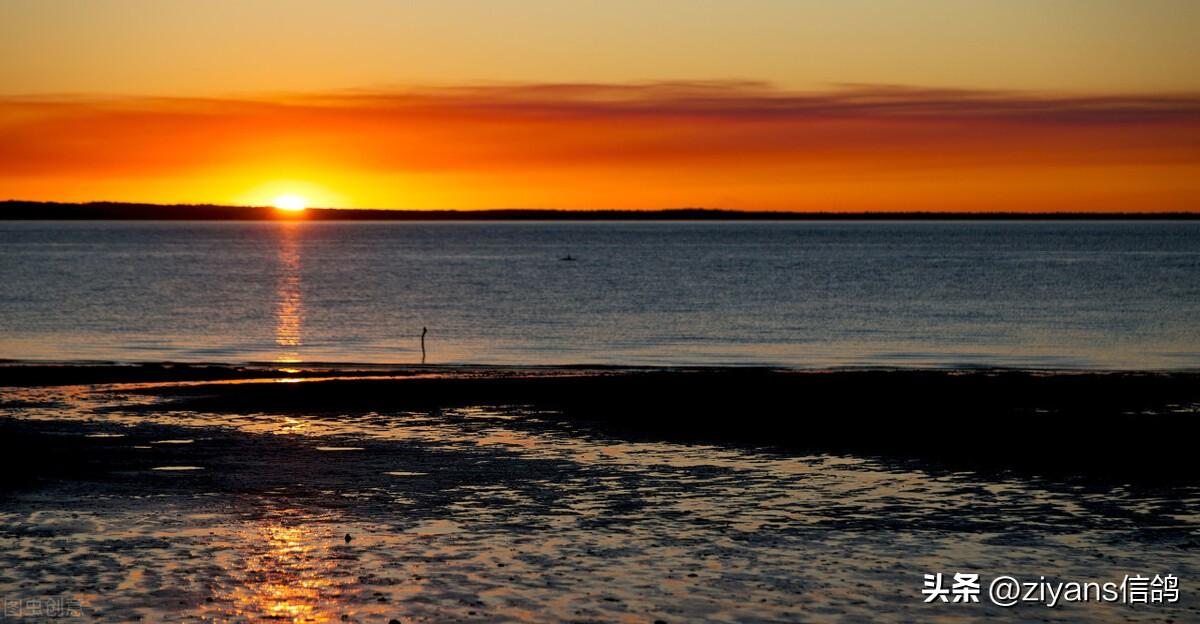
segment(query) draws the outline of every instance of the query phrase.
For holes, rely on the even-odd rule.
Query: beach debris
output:
[[[347,544],[351,542],[353,538],[352,537],[349,533],[347,533],[344,538],[344,539]]]

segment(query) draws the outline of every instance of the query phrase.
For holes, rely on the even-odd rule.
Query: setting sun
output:
[[[274,207],[280,210],[287,211],[292,211],[296,212],[305,210],[307,204],[304,198],[295,194],[286,194],[276,197],[273,201]]]

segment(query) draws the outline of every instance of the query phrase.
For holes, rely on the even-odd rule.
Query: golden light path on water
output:
[[[229,595],[222,597],[233,603],[229,615],[237,617],[261,617],[273,620],[300,622],[323,622],[335,620],[339,601],[330,599],[324,590],[331,584],[334,565],[330,559],[316,552],[319,543],[304,526],[284,526],[276,524],[265,524],[250,530],[255,534],[247,536],[246,543],[263,545],[261,551],[252,553],[243,561],[245,582],[233,587]]]
[[[280,349],[274,360],[279,363],[292,363],[301,362],[299,348],[302,344],[302,329],[304,314],[301,274],[300,230],[302,224],[294,222],[280,222],[279,227],[278,256],[279,272],[276,289],[275,342]]]

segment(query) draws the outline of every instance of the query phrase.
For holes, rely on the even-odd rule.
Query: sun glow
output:
[[[306,200],[301,196],[294,194],[285,194],[277,197],[273,200],[274,207],[280,210],[292,212],[299,212],[305,210],[307,206]]]

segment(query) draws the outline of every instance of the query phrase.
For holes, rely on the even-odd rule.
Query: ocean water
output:
[[[427,326],[426,361],[432,364],[776,365],[811,368],[857,366],[1109,368],[1176,369],[1200,367],[1200,222],[838,222],[436,223],[0,222],[0,358],[26,360],[418,363],[422,358],[420,334]]]

